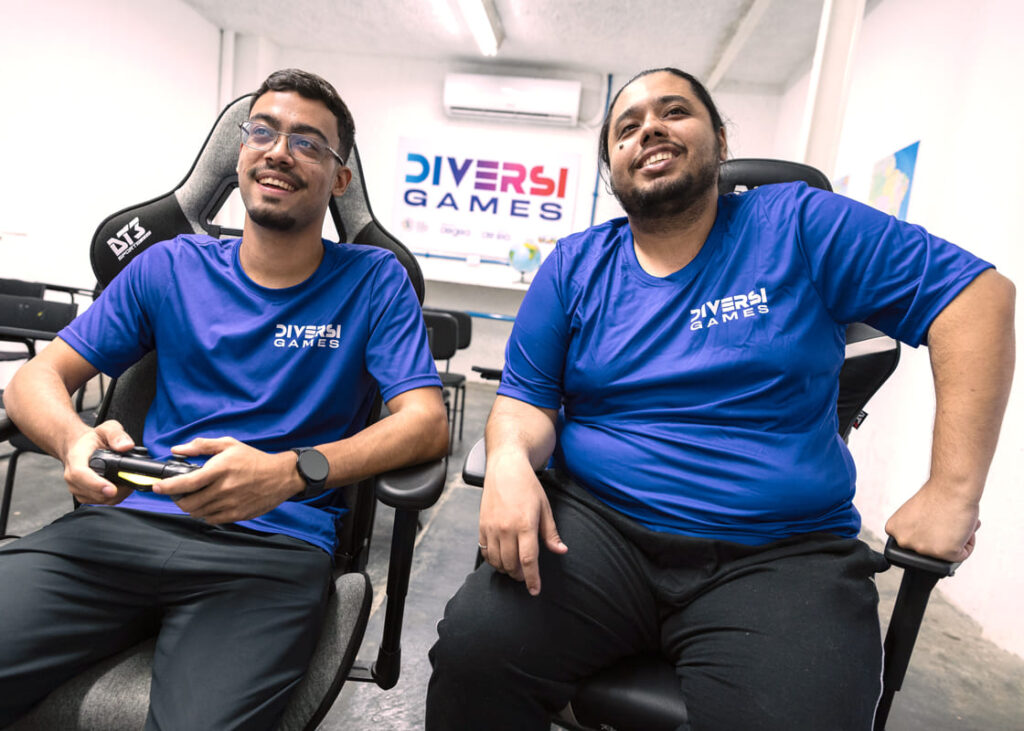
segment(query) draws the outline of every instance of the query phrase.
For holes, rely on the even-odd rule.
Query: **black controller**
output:
[[[183,457],[173,456],[165,461],[153,459],[145,447],[136,447],[125,454],[103,449],[95,450],[89,460],[89,467],[113,484],[141,491],[151,491],[153,483],[159,480],[186,474],[200,467],[188,462]]]

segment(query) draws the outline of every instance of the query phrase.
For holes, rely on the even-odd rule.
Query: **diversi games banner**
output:
[[[572,232],[579,175],[579,155],[531,148],[527,151],[507,150],[498,145],[479,146],[401,138],[399,142],[397,198],[394,217],[404,243],[416,254],[466,260],[470,263],[508,264],[510,249],[523,246],[536,247],[542,257],[548,254],[558,239]]]

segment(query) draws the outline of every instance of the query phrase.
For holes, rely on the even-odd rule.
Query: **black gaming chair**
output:
[[[452,407],[449,414],[450,426],[450,445],[454,445],[456,430],[456,422],[458,422],[458,436],[461,441],[463,432],[467,380],[464,374],[450,371],[450,358],[454,356],[456,351],[468,348],[472,340],[472,317],[464,311],[432,308],[424,308],[425,317],[430,313],[435,313],[454,318],[457,327],[455,348],[447,350],[449,354],[442,356],[435,355],[436,359],[446,361],[444,370],[439,372],[444,388],[452,391]]]
[[[385,690],[397,683],[400,661],[400,634],[419,510],[432,506],[439,496],[446,478],[446,460],[400,470],[345,488],[350,513],[343,526],[335,559],[336,579],[325,626],[307,674],[292,698],[277,728],[283,729],[315,729],[330,708],[346,679],[374,682]],[[171,193],[114,214],[101,223],[94,237],[90,259],[101,286],[109,282],[132,258],[153,243],[184,233],[227,234],[210,222],[238,182],[235,172],[240,138],[238,125],[248,117],[250,96],[236,99],[221,113],[189,173]],[[151,640],[106,660],[58,689],[11,729],[95,729],[105,731],[142,728],[148,708],[150,668],[154,644]],[[348,163],[354,175],[344,197],[330,201],[331,216],[343,240],[390,249],[405,266],[421,302],[424,283],[417,264],[404,246],[376,223],[366,198],[358,155],[353,148]],[[365,572],[377,499],[395,509],[383,634],[375,663],[368,666],[354,663],[370,612],[372,588]],[[118,419],[140,444],[144,417],[155,390],[155,357],[150,353],[108,388],[99,419]]]
[[[674,731],[687,723],[687,710],[673,666],[661,656],[637,656],[623,661],[581,682],[571,703],[552,721],[574,731],[613,730],[620,731]],[[884,643],[883,691],[875,719],[875,731],[883,731],[895,691],[900,690],[931,590],[939,578],[952,575],[957,565],[905,551],[890,539],[884,553],[890,563],[904,568],[904,575]],[[860,426],[866,416],[863,407],[895,369],[899,359],[899,342],[860,322],[847,327],[846,359],[841,370],[837,409],[840,436],[847,440],[852,428]],[[802,164],[771,160],[728,160],[720,169],[719,187],[721,194],[771,183],[802,181],[819,188],[832,190],[828,179],[816,169]],[[482,486],[486,463],[484,443],[481,439],[472,449],[464,464],[463,477],[468,484]]]
[[[431,352],[435,361],[446,361],[445,372],[439,372],[444,390],[444,396],[449,424],[449,455],[454,448],[455,434],[455,426],[461,402],[464,408],[465,388],[465,375],[449,372],[447,365],[458,349],[459,337],[459,325],[455,317],[447,311],[423,309],[424,322],[428,332]]]

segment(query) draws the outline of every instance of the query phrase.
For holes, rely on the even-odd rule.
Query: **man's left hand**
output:
[[[263,452],[230,437],[215,438],[199,438],[171,449],[176,455],[185,456],[213,455],[201,468],[190,473],[157,482],[153,487],[154,493],[181,497],[177,501],[177,506],[193,517],[215,524],[235,522],[254,518],[273,509],[304,487],[296,469],[296,457],[292,451],[275,454]]]
[[[929,482],[894,513],[885,526],[886,533],[893,537],[900,546],[921,554],[953,562],[962,562],[970,556],[975,547],[975,535],[981,524],[977,501],[969,500],[960,501],[941,488]]]

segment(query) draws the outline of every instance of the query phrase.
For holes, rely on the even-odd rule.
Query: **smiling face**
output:
[[[321,229],[330,197],[343,193],[351,177],[350,171],[330,155],[317,164],[296,160],[289,151],[287,138],[281,135],[270,149],[262,152],[240,145],[238,166],[239,190],[249,218],[257,226],[277,231],[300,232]],[[317,138],[336,150],[338,144],[337,121],[333,114],[322,102],[304,98],[294,91],[268,91],[257,99],[248,118],[284,133],[299,133]]]
[[[696,201],[716,194],[718,165],[726,156],[725,128],[714,129],[709,111],[696,95],[689,81],[669,72],[660,71],[639,77],[623,89],[611,110],[607,139],[611,189],[631,219],[654,219],[685,212]]]

